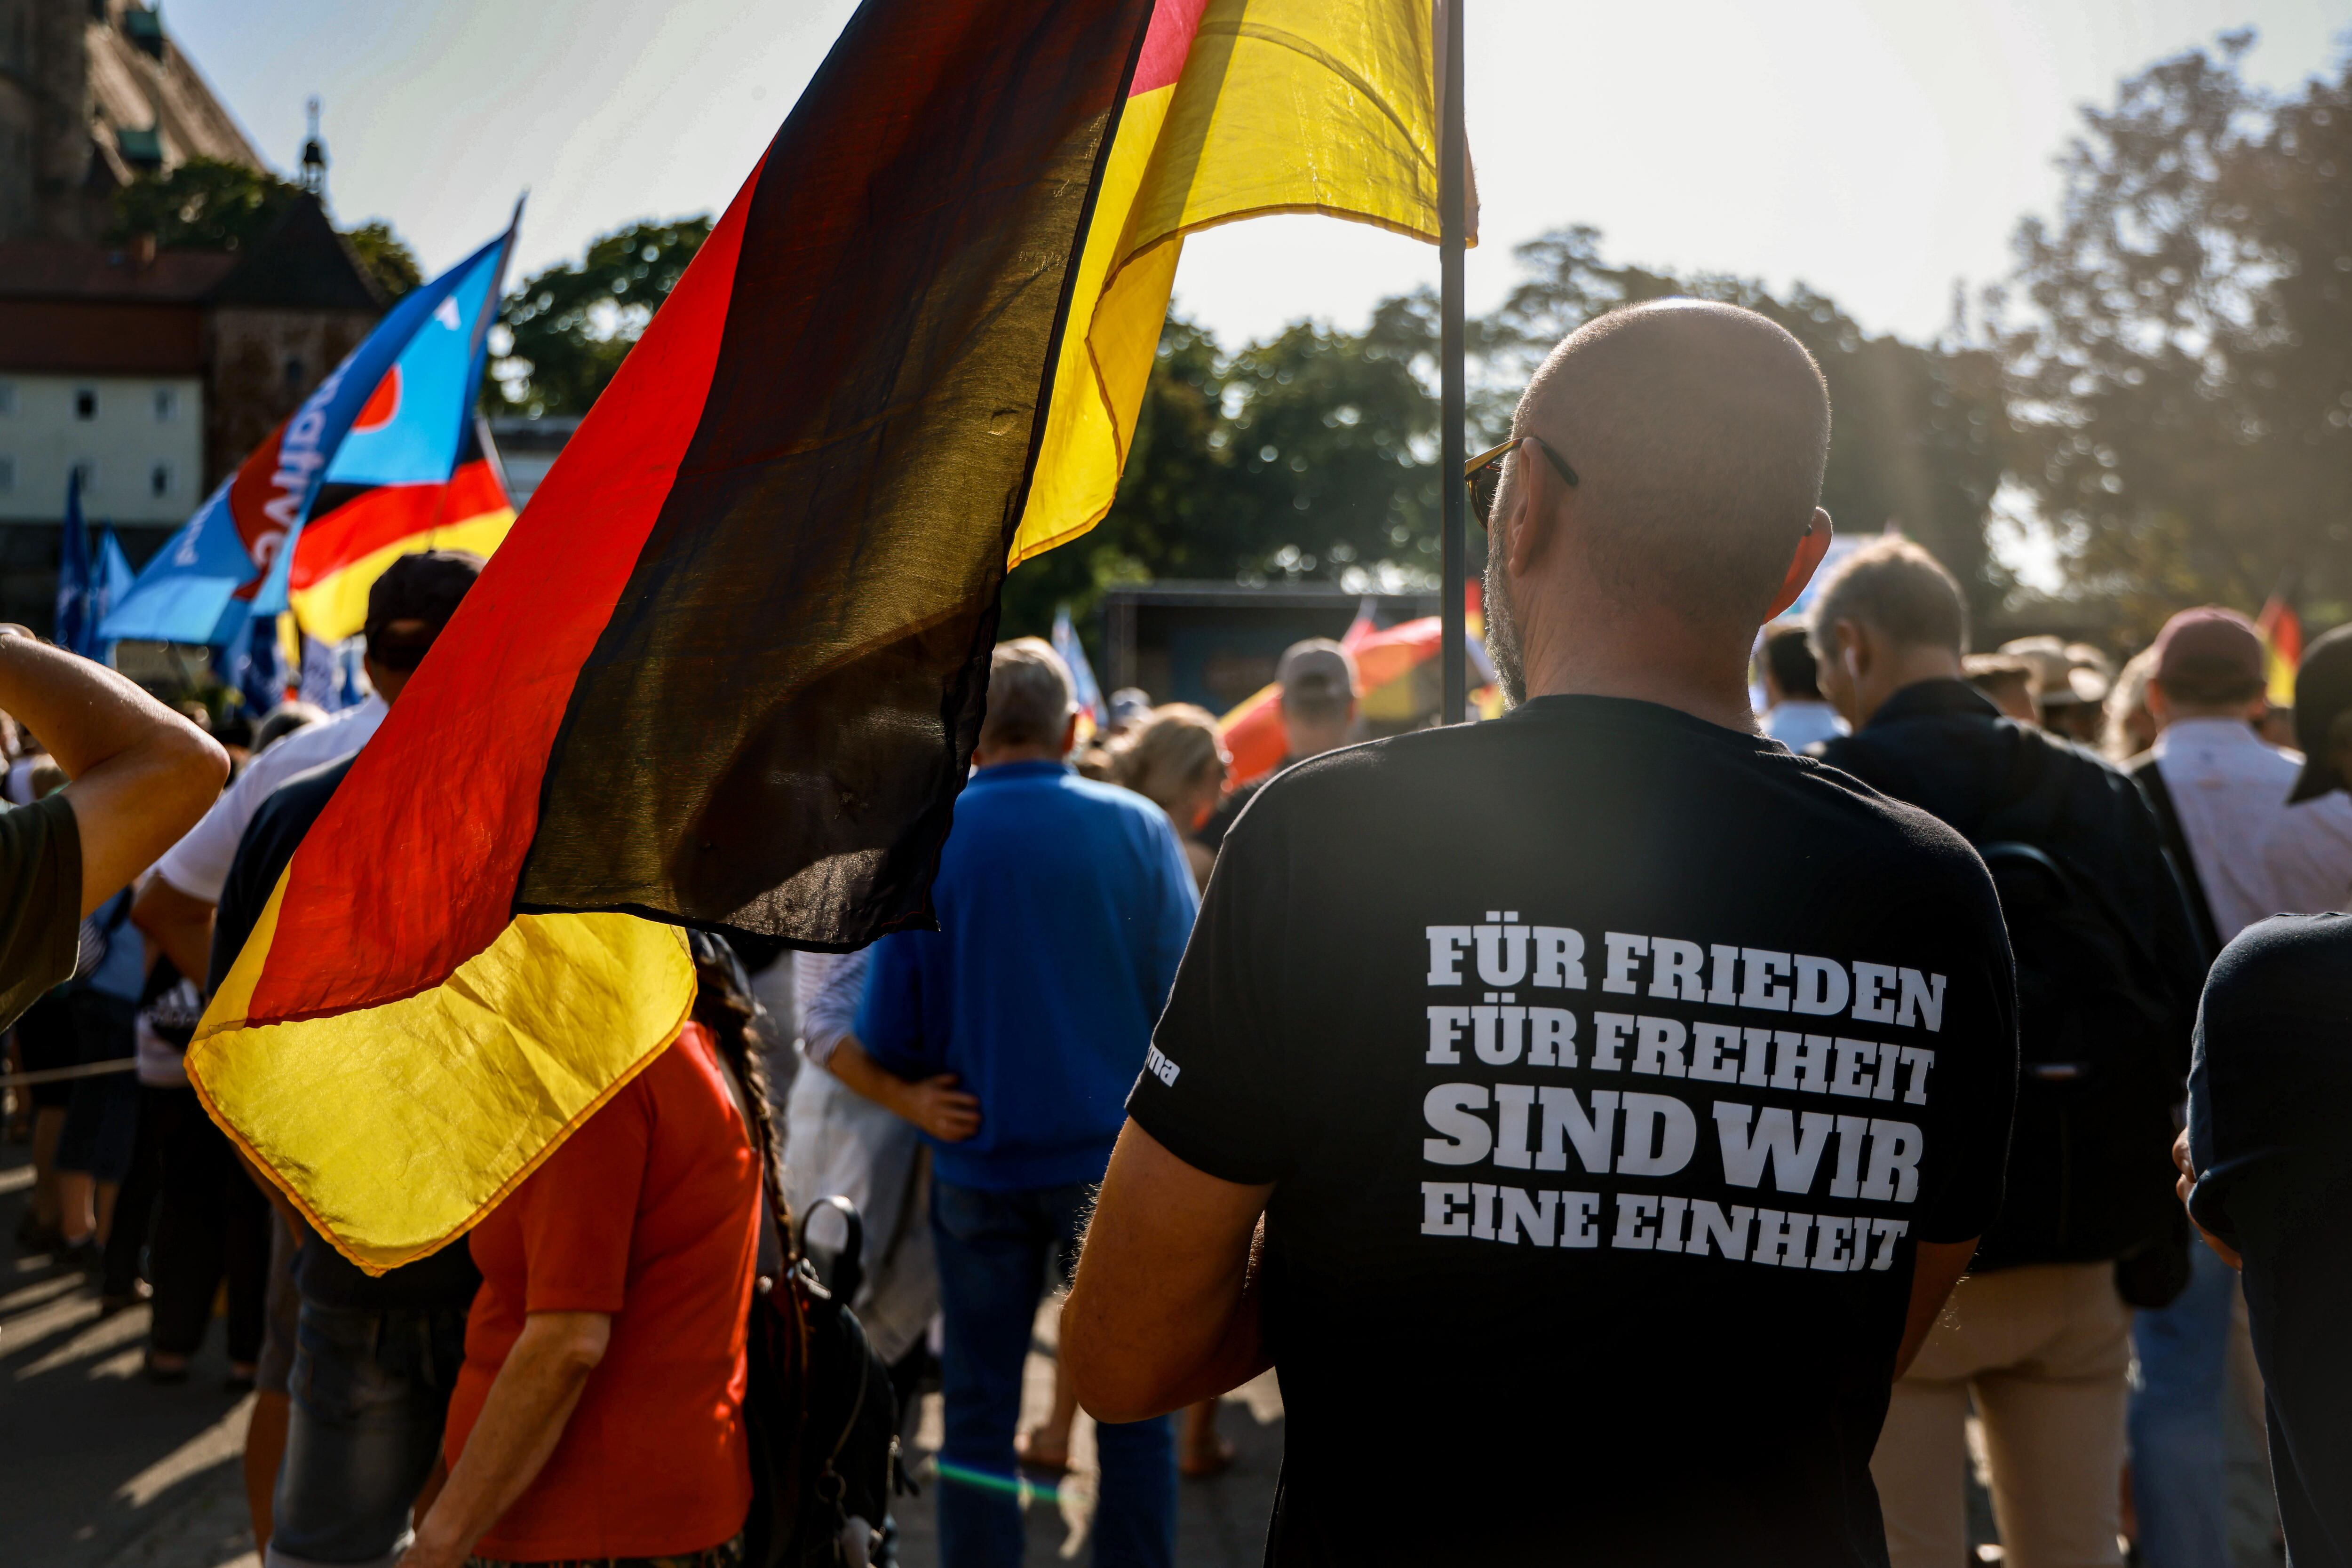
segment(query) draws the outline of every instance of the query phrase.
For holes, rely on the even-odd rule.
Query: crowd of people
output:
[[[2351,1369],[2333,1327],[2352,1294],[2343,1204],[2352,887],[2352,628],[2313,643],[2289,714],[2271,706],[2264,640],[2230,610],[2186,609],[2127,662],[2050,636],[1977,653],[1958,584],[1915,543],[1874,540],[1811,584],[1832,536],[1818,499],[1832,414],[1818,368],[1790,335],[1747,310],[1679,301],[1608,314],[1555,350],[1471,488],[1488,540],[1487,640],[1509,714],[1363,745],[1349,652],[1309,639],[1280,659],[1281,766],[1240,786],[1213,715],[1120,691],[1088,734],[1067,667],[1035,638],[995,648],[980,737],[931,891],[939,925],[844,954],[789,953],[698,934],[692,1020],[463,1239],[377,1276],[344,1259],[205,1114],[180,1057],[297,850],[478,574],[478,559],[436,550],[394,561],[370,592],[363,706],[272,713],[229,760],[199,725],[107,671],[0,628],[0,703],[29,734],[0,826],[0,984],[39,1179],[17,1244],[95,1278],[106,1312],[152,1300],[144,1375],[184,1381],[222,1294],[232,1384],[256,1391],[245,1464],[266,1564],[742,1563],[754,1474],[744,1411],[756,1288],[805,1249],[855,1307],[908,1435],[918,1394],[939,1388],[938,1538],[950,1568],[1023,1561],[1023,1489],[1067,1473],[1076,1410],[1096,1416],[1095,1561],[1172,1565],[1181,1480],[1226,1468],[1218,1397],[1276,1366],[1288,1419],[1269,1563],[1723,1562],[1948,1568],[1966,1557],[1967,1417],[1975,1415],[2009,1563],[2221,1568],[2233,1364],[2263,1408],[2284,1536],[2296,1563],[2350,1562]],[[1024,1380],[1041,1304],[1066,1290],[1054,1408],[1023,1430]],[[895,1560],[894,1520],[845,1528],[842,1561]]]

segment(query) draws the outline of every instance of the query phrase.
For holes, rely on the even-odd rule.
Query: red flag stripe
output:
[[[542,775],[583,662],[608,622],[699,423],[719,350],[756,169],[575,436],[574,458],[558,463],[541,487],[534,513],[572,526],[514,528],[296,855],[271,951],[338,955],[337,962],[268,963],[257,983],[248,1015],[280,1022],[383,1003],[435,988],[494,940],[509,920],[509,901],[537,821]],[[402,760],[431,755],[451,763],[437,778],[402,770]],[[356,887],[371,890],[371,907],[353,908],[348,895]],[[467,672],[464,680],[431,680],[436,666]],[[613,417],[632,422],[626,432],[602,428]],[[560,601],[546,592],[550,581],[565,584]]]
[[[298,591],[325,579],[357,559],[436,527],[458,523],[508,507],[509,501],[488,461],[480,460],[458,466],[446,486],[432,483],[383,486],[367,491],[306,525],[289,574],[289,588]]]

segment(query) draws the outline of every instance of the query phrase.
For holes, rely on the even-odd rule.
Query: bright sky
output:
[[[2283,86],[2330,66],[2347,39],[2341,0],[1987,0],[1932,5],[1914,0],[1685,0],[1675,6],[1577,5],[1569,0],[1468,0],[1469,128],[1480,175],[1486,245],[1467,264],[1473,310],[1496,303],[1516,277],[1510,246],[1558,225],[1596,224],[1613,259],[1811,283],[1873,329],[1929,337],[1946,322],[1955,278],[1980,284],[2002,272],[2016,218],[2054,200],[2052,163],[2084,102],[2108,103],[2120,76],[2236,26],[2259,29],[2251,74]],[[591,236],[637,218],[719,209],[742,181],[854,7],[853,0],[171,0],[166,20],[269,160],[290,169],[303,138],[303,98],[322,97],[331,198],[343,222],[386,217],[436,270],[499,229],[518,191],[531,190],[520,260],[525,272],[579,252]],[[1378,298],[1436,278],[1432,248],[1355,225],[1303,218],[1257,221],[1189,241],[1177,303],[1232,341],[1305,315],[1360,326]]]

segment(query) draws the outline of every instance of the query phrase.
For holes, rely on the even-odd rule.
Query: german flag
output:
[[[501,545],[516,516],[477,418],[469,423],[446,481],[350,486],[344,495],[332,485],[322,488],[318,514],[303,526],[289,570],[289,604],[304,632],[332,643],[357,634],[364,626],[367,593],[377,577],[397,556],[431,549],[462,549],[488,558]]]
[[[2304,651],[2304,633],[2300,616],[2294,601],[2297,572],[2291,569],[2281,580],[2261,611],[2255,625],[2264,643],[2266,657],[2266,698],[2273,706],[2292,708],[2294,700],[2295,678]]]
[[[188,1071],[211,1113],[343,1253],[372,1270],[414,1260],[463,1232],[665,1045],[688,1013],[695,983],[680,925],[745,931],[836,951],[932,921],[928,888],[979,728],[1002,580],[1044,486],[1084,494],[1055,464],[1092,450],[1060,429],[1067,395],[1134,416],[1078,332],[1113,320],[1086,271],[1112,204],[1126,204],[1113,259],[1140,235],[1180,233],[1192,209],[1169,196],[1164,222],[1111,178],[1133,117],[1159,104],[1150,167],[1185,162],[1169,134],[1207,39],[1221,59],[1191,112],[1196,168],[1318,166],[1334,134],[1400,148],[1391,105],[1374,92],[1271,110],[1224,99],[1303,79],[1242,68],[1263,36],[1341,76],[1363,76],[1370,46],[1414,45],[1389,71],[1430,70],[1428,1],[866,0],[752,174],[310,832],[195,1035]],[[1351,202],[1342,183],[1318,197],[1325,209],[1380,215],[1396,185],[1434,184],[1423,168]]]

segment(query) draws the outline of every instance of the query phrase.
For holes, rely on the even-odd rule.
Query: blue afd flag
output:
[[[1097,683],[1073,623],[1067,603],[1058,605],[1051,634],[1051,645],[1068,667],[1073,679],[1075,702],[1086,716],[1090,729],[1099,728],[1109,719]]]
[[[100,646],[96,636],[100,609],[95,603],[93,560],[80,500],[81,471],[78,465],[69,475],[60,550],[53,638],[58,646],[85,657],[99,658]]]
[[[95,603],[97,607],[95,620],[101,624],[113,607],[123,600],[134,583],[134,574],[111,527],[103,530],[97,561]]]
[[[286,574],[299,531],[353,426],[425,326],[447,314],[451,296],[464,285],[478,284],[485,260],[504,255],[511,229],[451,269],[404,297],[288,419],[252,453],[148,564],[101,630],[106,640],[142,639],[225,647],[237,643],[253,616],[269,616],[286,608]],[[478,373],[453,398],[469,399]],[[454,402],[450,441],[457,439]],[[460,358],[458,373],[471,365]]]

